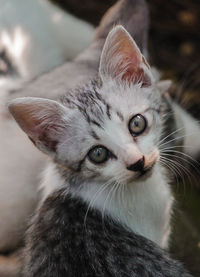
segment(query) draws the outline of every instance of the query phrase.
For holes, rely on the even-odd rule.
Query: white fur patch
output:
[[[166,247],[168,243],[168,235],[170,231],[170,219],[171,207],[173,200],[165,175],[162,174],[162,169],[158,166],[151,177],[144,181],[139,181],[128,184],[115,190],[113,185],[102,191],[99,188],[98,184],[93,184],[84,187],[80,192],[80,194],[87,203],[93,202],[91,206],[99,209],[102,213],[102,218],[104,213],[109,215],[117,221],[128,227],[135,232],[153,241],[162,247]],[[85,222],[87,225],[87,220]]]
[[[90,44],[94,33],[94,29],[90,24],[78,19],[55,6],[48,1],[32,0],[0,0],[0,51],[5,51],[14,66],[16,70],[17,76],[8,75],[0,76],[0,227],[0,251],[8,251],[17,246],[25,232],[27,222],[34,209],[38,202],[38,191],[39,177],[43,168],[45,158],[32,144],[26,136],[19,128],[15,122],[9,118],[6,103],[8,99],[10,90],[15,90],[19,88],[23,82],[51,69],[68,59],[72,59],[82,50]],[[51,182],[44,187],[49,187],[54,188]],[[48,97],[48,89],[45,92]],[[14,93],[11,97],[15,97]]]
[[[92,40],[94,32],[94,28],[89,24],[63,11],[56,6],[47,1],[33,0],[20,0],[20,9],[18,0],[0,0],[1,9],[0,12],[0,50],[3,49],[7,52],[13,63],[17,68],[21,76],[26,79],[32,78],[60,64],[67,59],[71,59],[77,55],[82,50],[87,47]]]
[[[45,163],[46,157],[35,148],[25,134],[20,129],[18,125],[11,119],[0,119],[0,194],[0,252],[7,251],[15,248],[22,239],[23,236],[26,229],[29,218],[33,212],[38,202],[39,198],[38,189],[40,172],[43,168]]]

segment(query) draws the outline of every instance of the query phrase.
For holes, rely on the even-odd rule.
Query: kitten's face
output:
[[[111,180],[126,183],[149,176],[159,158],[159,152],[157,146],[161,131],[162,122],[159,114],[160,110],[160,97],[158,92],[152,90],[152,88],[143,88],[139,85],[127,86],[120,86],[111,81],[98,88],[88,88],[84,91],[80,92],[78,99],[72,95],[71,97],[63,98],[64,103],[72,108],[70,117],[68,120],[68,130],[65,137],[63,136],[61,144],[58,144],[56,160],[70,167],[84,178],[102,182],[106,182]],[[157,95],[157,100],[154,96]]]
[[[61,104],[55,101],[36,98],[25,98],[14,101],[10,106],[10,110],[19,124],[38,148],[49,155],[66,170],[71,170],[83,180],[90,180],[100,182],[120,182],[127,183],[148,177],[159,158],[158,144],[162,129],[162,118],[161,95],[156,87],[148,64],[135,43],[130,36],[123,28],[118,26],[111,31],[105,43],[100,62],[99,73],[100,85],[91,84],[67,94],[61,99]]]

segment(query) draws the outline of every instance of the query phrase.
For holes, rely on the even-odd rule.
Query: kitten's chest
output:
[[[83,192],[82,197],[90,203],[93,198],[92,204],[90,208],[94,207],[101,211],[102,215],[102,222],[106,213],[119,223],[125,225],[134,232],[139,234],[153,241],[165,249],[168,245],[168,240],[170,233],[170,218],[173,200],[168,184],[161,172],[155,172],[150,179],[149,177],[145,182],[136,183],[121,187],[113,193],[108,191],[99,195],[94,201],[93,192]]]
[[[135,232],[153,241],[165,249],[168,245],[168,241],[170,233],[170,219],[173,200],[168,185],[162,180],[154,182],[153,178],[149,182],[137,184],[135,186],[134,191],[128,193],[127,198],[126,196],[127,202],[122,206],[118,206],[114,212],[115,216],[120,215],[120,220]]]

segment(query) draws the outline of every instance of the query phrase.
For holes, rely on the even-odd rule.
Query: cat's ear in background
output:
[[[66,122],[65,121],[67,112],[67,108],[55,101],[41,98],[24,97],[26,98],[19,98],[12,101],[8,106],[9,110],[21,128],[28,136],[35,145],[43,152],[49,154],[54,154],[56,151],[56,147],[62,134],[66,126]]]
[[[118,81],[125,81],[129,83],[141,83],[142,87],[147,87],[151,85],[153,81],[153,77],[151,72],[150,67],[135,42],[126,30],[120,25],[113,28],[113,30],[109,33],[104,46],[101,57],[100,62],[99,75],[103,82],[105,79],[110,78],[114,79]]]
[[[172,85],[172,81],[170,80],[161,80],[157,83],[157,87],[161,93],[162,94],[167,93]]]

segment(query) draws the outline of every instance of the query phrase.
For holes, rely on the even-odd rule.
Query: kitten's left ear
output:
[[[107,78],[111,77],[113,79],[120,81],[125,81],[129,83],[141,83],[144,88],[151,85],[153,81],[153,77],[151,72],[150,67],[144,57],[141,53],[135,42],[129,34],[123,27],[119,25],[112,30],[109,34],[107,38],[101,55],[99,73],[102,81]]]
[[[68,109],[61,104],[55,101],[47,99],[39,98],[26,97],[24,98],[19,98],[12,101],[9,105],[9,110],[23,131],[27,134],[30,139],[35,145],[38,148],[43,152],[54,156],[55,155],[58,143],[60,143],[63,133],[66,133],[67,131],[66,119],[68,114]]]

